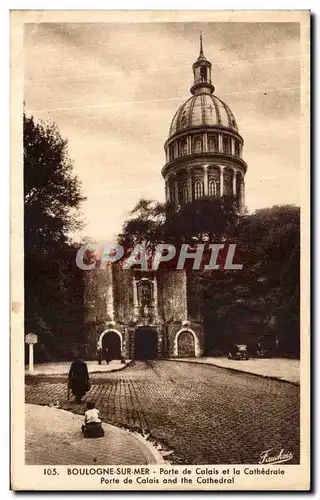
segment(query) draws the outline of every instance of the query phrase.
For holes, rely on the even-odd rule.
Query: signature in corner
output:
[[[271,448],[262,452],[260,455],[260,459],[258,463],[261,464],[276,464],[283,463],[289,461],[293,458],[293,453],[289,451],[285,451],[284,449],[281,449],[280,452],[275,452],[275,448]]]

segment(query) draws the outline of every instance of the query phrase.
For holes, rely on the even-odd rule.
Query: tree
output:
[[[25,212],[25,245],[27,249],[47,252],[52,248],[57,248],[68,241],[70,233],[81,227],[78,212],[80,205],[85,198],[81,196],[79,179],[73,174],[73,164],[68,155],[67,140],[62,138],[55,124],[47,125],[35,122],[33,117],[24,116],[24,190]]]
[[[127,249],[131,249],[138,244],[143,244],[146,248],[151,249],[156,244],[162,242],[163,238],[164,227],[166,223],[166,213],[169,207],[165,204],[145,199],[141,199],[136,205],[130,213],[129,219],[124,223],[122,232],[118,237],[119,242]]]
[[[197,274],[202,289],[207,328],[210,332],[207,338],[210,349],[216,348],[227,349],[231,339],[248,344],[255,344],[260,338],[273,347],[277,339],[279,343],[279,353],[292,356],[299,356],[300,340],[299,320],[300,308],[300,211],[298,207],[287,205],[258,210],[254,213],[241,218],[230,234],[230,238],[237,242],[244,268],[239,272],[217,272],[214,277],[204,273]]]
[[[144,243],[148,249],[159,243],[169,243],[179,247],[183,242],[192,245],[197,243],[210,242],[224,237],[237,222],[238,217],[233,197],[224,197],[219,199],[204,198],[179,206],[169,203],[159,203],[144,199],[140,200],[130,214],[130,218],[124,223],[123,231],[119,236],[119,241],[126,246],[133,246],[139,243]]]
[[[82,297],[80,270],[76,267],[75,260],[76,244],[71,241],[71,233],[82,226],[79,216],[79,209],[84,198],[81,194],[79,181],[73,171],[73,164],[68,155],[67,140],[62,138],[55,124],[36,123],[33,117],[24,116],[23,122],[24,130],[24,235],[25,267],[25,332],[32,331],[40,334],[41,345],[37,346],[36,354],[43,357],[48,356],[59,357],[63,351],[67,351],[71,340],[67,337],[74,334],[71,330],[79,329]]]

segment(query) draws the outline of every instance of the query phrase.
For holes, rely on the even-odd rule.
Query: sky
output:
[[[192,64],[198,58],[200,30],[203,36],[205,56],[212,62],[212,81],[215,87],[215,94],[231,108],[244,141],[243,157],[248,166],[245,182],[246,205],[249,211],[278,204],[299,204],[300,162],[300,65],[306,54],[300,54],[299,23],[207,23],[154,23],[49,23],[25,24],[24,45],[24,90],[25,112],[37,119],[56,123],[63,137],[68,139],[69,155],[74,162],[74,171],[82,184],[82,192],[87,198],[81,209],[86,224],[80,235],[99,241],[108,241],[120,232],[123,222],[140,198],[164,201],[164,181],[161,175],[161,169],[165,163],[164,144],[167,138],[171,121],[176,111],[191,95],[189,91],[193,81]]]

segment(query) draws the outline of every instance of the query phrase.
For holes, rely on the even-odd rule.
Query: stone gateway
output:
[[[105,269],[95,269],[85,273],[85,325],[88,342],[88,354],[90,358],[96,358],[97,349],[108,347],[111,359],[153,359],[167,357],[197,357],[203,355],[204,343],[203,320],[199,317],[190,318],[188,314],[187,293],[188,286],[186,270],[170,270],[150,272],[123,269],[120,263],[108,263]],[[142,292],[147,290],[147,294]]]
[[[85,328],[87,336],[87,355],[94,360],[98,349],[107,349],[112,359],[150,359],[170,357],[201,357],[204,352],[204,332],[201,306],[190,309],[187,298],[193,293],[193,305],[195,299],[191,273],[185,270],[163,270],[143,271],[123,268],[119,262],[107,263],[106,269],[94,269],[85,272]],[[248,167],[242,157],[243,140],[239,133],[235,118],[229,107],[214,94],[215,89],[211,81],[211,64],[204,55],[201,38],[199,57],[193,65],[194,82],[190,90],[192,95],[175,113],[170,128],[169,137],[165,144],[166,162],[161,172],[165,181],[165,200],[178,206],[205,197],[217,198],[227,195],[234,197],[240,214],[244,211],[244,177]]]

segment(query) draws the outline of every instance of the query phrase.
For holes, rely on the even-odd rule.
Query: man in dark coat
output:
[[[100,366],[102,364],[103,356],[103,352],[102,347],[98,347],[98,362]]]
[[[111,360],[111,354],[108,348],[106,348],[108,347],[104,348],[104,359],[106,360],[107,366]]]
[[[89,388],[89,378],[88,369],[86,363],[82,360],[80,356],[77,356],[75,360],[72,364],[70,369],[68,378],[69,380],[69,386],[73,394],[75,395],[77,403],[81,403],[81,400],[85,393]]]

